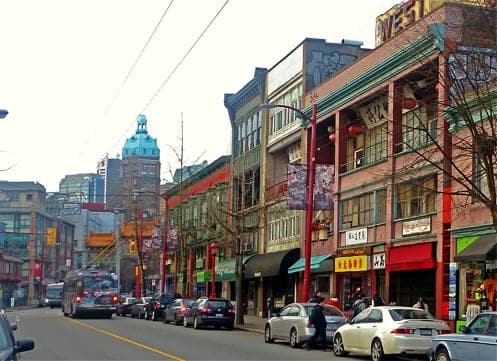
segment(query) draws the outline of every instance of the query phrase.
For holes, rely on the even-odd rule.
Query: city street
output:
[[[39,308],[7,312],[11,322],[18,320],[18,329],[15,333],[16,337],[31,337],[35,339],[35,349],[22,354],[22,360],[186,360],[337,360],[333,353],[320,350],[293,349],[286,343],[265,344],[261,333],[237,329],[232,331],[208,329],[200,330],[156,322],[114,316],[111,320],[105,319],[73,319],[63,316],[60,309]],[[368,357],[348,357],[340,360],[368,360]]]

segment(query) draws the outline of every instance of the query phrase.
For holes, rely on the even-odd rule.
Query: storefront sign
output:
[[[356,229],[347,231],[345,237],[345,243],[348,247],[348,245],[353,245],[358,244],[367,243],[367,228],[362,228],[360,229]]]
[[[363,248],[352,248],[337,250],[337,256],[341,257],[350,256],[364,255],[368,254],[368,248]]]
[[[431,217],[425,217],[427,218],[422,218],[414,220],[402,222],[402,235],[405,236],[413,235],[417,234],[428,233],[431,231]]]
[[[379,253],[377,254],[373,254],[373,269],[384,269],[386,266],[386,257],[385,253]]]
[[[359,112],[361,117],[368,129],[371,129],[384,123],[387,121],[388,113],[388,101],[386,96],[383,96],[376,99],[364,106],[359,108]]]
[[[335,272],[345,272],[364,271],[368,269],[368,261],[367,263],[368,257],[364,255],[363,256],[341,257],[335,259]]]

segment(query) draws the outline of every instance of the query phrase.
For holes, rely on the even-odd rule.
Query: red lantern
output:
[[[408,109],[410,110],[416,108],[418,104],[417,105],[417,101],[413,98],[405,98],[403,101],[402,105],[404,109]]]
[[[335,143],[336,139],[336,137],[335,133],[331,133],[330,135],[329,133],[329,138],[330,142]]]
[[[349,125],[347,129],[349,134],[356,136],[361,134],[363,133],[363,129],[362,126],[355,124],[351,124],[353,125]]]

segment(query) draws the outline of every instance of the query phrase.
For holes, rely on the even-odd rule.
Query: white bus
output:
[[[43,306],[48,306],[51,308],[57,307],[61,307],[62,303],[63,289],[64,282],[60,282],[56,283],[51,283],[47,285],[44,299],[42,300],[43,304]]]

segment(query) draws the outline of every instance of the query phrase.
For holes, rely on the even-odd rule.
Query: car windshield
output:
[[[389,312],[391,316],[394,321],[408,320],[429,319],[434,319],[434,317],[428,312],[424,310],[420,309],[410,309],[396,308],[394,309],[390,309]]]
[[[188,307],[191,306],[194,302],[194,300],[186,299],[188,300],[183,300],[183,304]]]
[[[323,307],[323,314],[326,316],[343,317],[339,310],[333,307],[324,305],[326,306]],[[307,315],[310,315],[316,306],[317,305],[307,305],[305,307]]]
[[[152,299],[152,297],[143,297],[143,303],[149,303]]]
[[[83,277],[83,290],[90,292],[96,292],[109,291],[117,289],[117,280],[110,275],[103,275],[98,277],[94,276]]]

